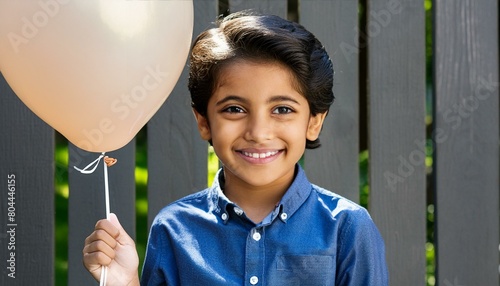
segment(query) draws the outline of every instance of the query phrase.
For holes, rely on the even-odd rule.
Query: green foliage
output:
[[[369,186],[368,163],[369,155],[368,150],[363,150],[359,155],[360,180],[360,197],[359,202],[361,206],[368,209],[369,201]]]
[[[138,252],[139,260],[139,269],[141,269],[144,262],[148,233],[149,232],[147,223],[148,219],[148,210],[147,187],[148,172],[147,169],[147,142],[146,144],[147,137],[146,133],[147,129],[143,128],[136,137],[136,164],[135,171],[136,193],[136,204],[135,202],[136,210],[136,248]]]
[[[67,172],[68,160],[68,153],[67,144],[64,138],[58,136],[56,141],[55,164],[56,162],[55,171],[55,185],[56,183],[55,192],[55,244],[56,248],[55,259],[55,276],[56,285],[67,285],[68,252],[68,198],[69,192]]]

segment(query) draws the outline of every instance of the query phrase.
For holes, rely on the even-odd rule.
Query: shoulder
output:
[[[335,221],[339,228],[339,238],[371,236],[379,236],[379,232],[367,209],[360,205],[340,195],[315,185],[312,185],[312,198],[323,213],[323,215],[328,217],[330,221]]]
[[[314,197],[321,205],[325,210],[330,212],[332,216],[338,218],[346,216],[350,218],[356,218],[364,220],[366,219],[371,220],[371,218],[368,212],[365,208],[358,204],[340,195],[316,185],[312,184],[312,193]]]
[[[211,195],[210,189],[207,189],[191,194],[175,201],[167,205],[160,210],[156,216],[153,222],[153,227],[158,224],[162,225],[169,221],[171,222],[187,216],[195,216],[201,213],[206,213],[211,205],[209,203]]]
[[[339,242],[341,246],[351,241],[356,240],[359,242],[365,241],[371,244],[383,246],[383,240],[377,227],[371,217],[367,209],[352,201],[332,192],[317,186],[313,185],[313,193],[317,195],[317,200],[321,202],[322,207],[331,215],[331,218],[339,223]]]

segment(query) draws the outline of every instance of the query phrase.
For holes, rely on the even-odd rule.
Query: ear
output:
[[[311,115],[309,120],[308,127],[306,134],[306,138],[311,141],[312,141],[316,140],[319,136],[324,121],[328,112],[323,112],[325,113],[318,113],[315,115]]]
[[[200,135],[203,140],[211,140],[211,133],[208,121],[209,120],[194,109],[193,110],[193,111],[197,124]]]

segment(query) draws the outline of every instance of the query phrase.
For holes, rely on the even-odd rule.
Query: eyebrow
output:
[[[223,104],[229,101],[234,101],[242,103],[248,103],[248,100],[239,96],[233,95],[231,95],[224,98],[217,102],[216,101],[216,106],[222,105]],[[291,97],[284,95],[278,95],[270,98],[267,102],[268,103],[280,102],[285,101],[291,102],[300,105],[298,101]]]
[[[241,97],[235,95],[231,95],[222,99],[217,102],[216,101],[216,106],[222,105],[223,104],[229,101],[234,101],[243,103],[247,103],[248,101],[245,99]]]
[[[289,96],[283,95],[272,96],[268,101],[268,103],[278,102],[285,101],[292,102],[299,105],[301,104],[296,100],[293,98]]]

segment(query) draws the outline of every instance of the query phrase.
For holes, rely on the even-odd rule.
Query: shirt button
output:
[[[258,278],[257,276],[253,276],[250,278],[250,282],[252,285],[256,285],[257,284],[259,279]]]
[[[281,217],[282,220],[286,220],[287,218],[287,213],[282,213],[280,217]]]
[[[261,238],[261,234],[259,232],[255,232],[252,236],[255,241],[259,241]]]
[[[224,221],[227,220],[228,216],[226,213],[223,213],[221,216],[221,217]]]
[[[237,207],[236,208],[235,206],[234,211],[238,216],[241,216],[243,214],[243,210]]]

